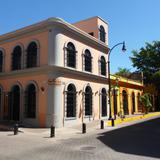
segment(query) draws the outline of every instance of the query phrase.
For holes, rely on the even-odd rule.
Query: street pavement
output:
[[[113,127],[107,127],[103,130],[99,130],[99,125],[92,127],[88,129],[86,134],[81,134],[81,129],[74,127],[58,129],[56,131],[56,137],[54,138],[49,137],[50,134],[49,129],[39,129],[19,128],[20,131],[18,135],[13,135],[13,132],[7,131],[0,132],[0,160],[91,160],[89,159],[96,160],[149,160],[160,159],[160,117],[156,117],[158,118],[140,121],[140,123],[134,122]]]

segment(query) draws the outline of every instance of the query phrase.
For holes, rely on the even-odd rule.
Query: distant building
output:
[[[140,79],[138,80],[128,79],[128,78],[115,75],[111,75],[111,81],[112,85],[111,90],[112,91],[111,96],[111,107],[112,115],[118,117],[116,116],[126,115],[124,116],[131,115],[143,112],[143,109],[139,99],[143,92],[143,90],[144,88],[142,79],[139,75]]]

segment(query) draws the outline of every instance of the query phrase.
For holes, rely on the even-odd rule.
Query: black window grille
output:
[[[38,52],[37,44],[35,42],[31,42],[28,47],[27,50],[27,59],[26,57],[27,60],[26,67],[29,68],[37,67],[37,60],[38,56],[37,58],[38,55],[37,50]]]
[[[67,66],[69,67],[76,68],[76,54],[75,45],[74,47],[73,43],[69,42],[67,45],[67,49],[66,47],[67,51]]]
[[[100,31],[99,29],[100,33],[100,40],[103,42],[105,42],[106,36],[105,30],[103,26],[100,26]]]
[[[101,75],[107,76],[106,75],[106,61],[104,57],[105,56],[102,56],[100,61],[101,63]]]
[[[4,52],[0,51],[0,72],[3,72],[3,53]]]
[[[20,70],[21,68],[21,64],[22,50],[20,46],[16,46],[13,51],[12,56],[12,70]]]
[[[118,114],[117,113],[117,92],[119,92],[115,89],[113,89],[113,101],[114,115]]]
[[[86,51],[85,49],[84,60],[84,64],[85,62],[84,68],[85,66],[85,71],[92,72],[92,59],[90,51],[87,49]]]
[[[107,116],[107,97],[106,90],[104,87],[102,90],[101,96],[102,110],[102,116]]]
[[[67,90],[67,102],[66,113],[66,117],[76,117],[76,89],[74,85],[73,84],[69,84]]]
[[[6,113],[7,117],[5,117],[9,120],[12,120],[13,106],[12,108],[13,97],[13,93],[12,92],[8,92],[7,97],[8,98],[7,101],[7,109],[6,107],[7,115]]]
[[[25,94],[25,107],[26,117],[29,118],[35,118],[36,116],[36,88],[34,84],[30,84],[26,89]]]
[[[91,116],[92,114],[92,90],[90,86],[87,86],[85,90],[85,116]]]
[[[11,94],[11,98],[10,101],[11,99],[10,108],[11,106],[10,111],[10,120],[17,120],[18,121],[19,120],[20,106],[20,89],[18,85],[17,85],[13,86],[13,87],[10,94]]]

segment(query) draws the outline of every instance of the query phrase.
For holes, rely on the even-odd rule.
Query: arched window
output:
[[[123,103],[123,110],[125,115],[128,115],[129,114],[128,105],[128,96],[126,91],[124,89],[122,93]]]
[[[73,84],[69,84],[67,88],[67,102],[66,113],[66,117],[76,117],[76,89],[74,85]]]
[[[3,53],[0,49],[0,72],[3,72],[3,64],[4,58]]]
[[[26,116],[28,118],[35,118],[36,116],[36,88],[34,84],[31,84],[27,86],[25,93],[25,102]]]
[[[67,45],[67,49],[66,47],[67,51],[67,66],[69,67],[76,68],[76,54],[75,45],[74,47],[73,43],[69,42]]]
[[[106,90],[104,87],[101,92],[101,105],[102,109],[101,107],[101,112],[102,116],[107,116],[107,95]]]
[[[118,90],[117,89],[113,89],[113,105],[114,111],[114,115],[117,115],[117,96]]]
[[[105,30],[103,26],[101,24],[100,28],[99,32],[100,30],[100,40],[104,42],[105,42],[106,36]]]
[[[140,93],[138,93],[137,98],[137,100],[138,112],[142,112],[142,106],[140,102]]]
[[[84,67],[85,71],[91,72],[92,70],[92,59],[90,51],[87,49],[85,50],[84,59]]]
[[[37,54],[38,49],[37,44],[35,42],[31,42],[28,47],[27,50],[27,56],[26,61],[27,59],[26,66],[28,68],[37,67],[37,61],[38,63],[37,57],[38,59],[38,52]]]
[[[100,59],[101,67],[101,75],[107,76],[106,75],[106,61],[104,56],[101,56],[101,61]]]
[[[12,56],[12,70],[17,70],[21,69],[21,64],[22,50],[20,46],[16,46],[13,51]]]
[[[16,85],[12,87],[11,92],[10,99],[10,103],[9,101],[10,105],[9,111],[10,113],[10,120],[12,120],[19,121],[20,109],[20,87],[17,85]]]
[[[92,114],[92,90],[90,86],[87,86],[85,90],[85,116],[91,116]]]

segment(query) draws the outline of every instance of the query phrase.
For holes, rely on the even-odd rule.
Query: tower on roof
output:
[[[108,45],[108,25],[106,21],[105,21],[101,18],[97,16],[95,17],[94,17],[80,21],[73,24],[73,25],[82,30],[86,32],[92,36],[98,39],[103,42],[107,45]]]

